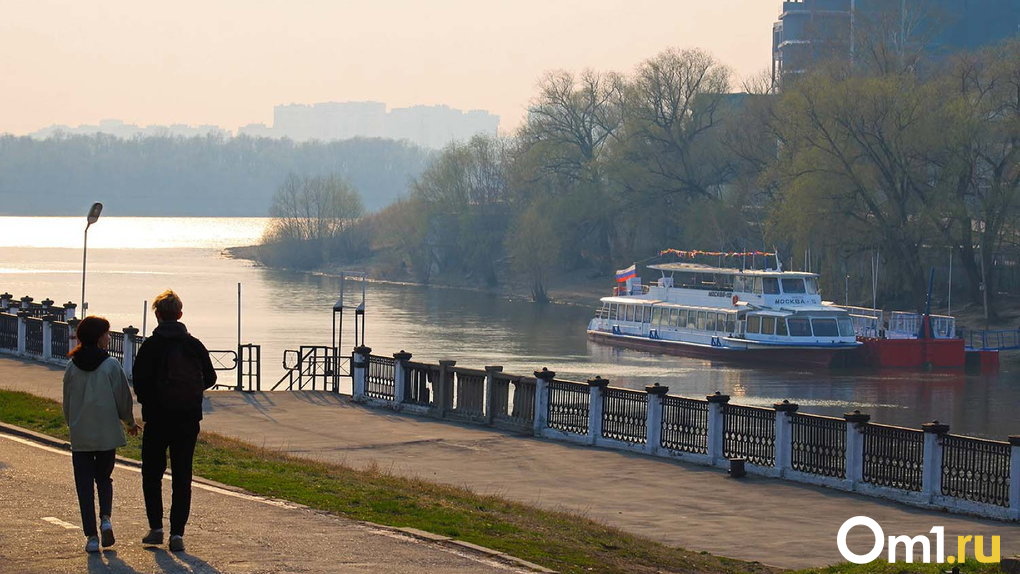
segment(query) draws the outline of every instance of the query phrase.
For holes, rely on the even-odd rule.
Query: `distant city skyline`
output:
[[[407,141],[425,148],[438,149],[455,140],[465,141],[478,134],[497,135],[500,118],[484,110],[458,110],[445,105],[431,106],[416,105],[404,108],[390,108],[383,102],[321,102],[309,104],[291,104],[274,106],[274,121],[269,125],[260,123],[243,125],[234,130],[229,130],[216,125],[137,125],[115,118],[104,119],[95,124],[81,124],[73,126],[58,124],[48,126],[26,135],[42,139],[58,134],[87,135],[101,133],[120,138],[174,136],[186,137],[212,135],[287,138],[300,142],[315,140],[331,141],[362,137],[374,137]]]
[[[586,68],[629,74],[641,62],[668,48],[701,48],[734,70],[734,82],[767,70],[771,60],[771,27],[783,4],[777,0],[718,0],[711,2],[581,0],[496,2],[383,0],[372,4],[314,0],[300,2],[220,0],[214,3],[183,0],[168,6],[113,0],[96,3],[37,0],[30,2],[4,2],[4,18],[0,20],[0,74],[6,86],[0,92],[0,133],[25,135],[52,125],[95,125],[107,118],[141,126],[217,126],[232,132],[247,124],[272,124],[273,105],[296,103],[378,101],[395,108],[444,105],[458,110],[485,110],[501,118],[501,131],[510,132],[521,123],[543,73],[556,70],[580,72]]]

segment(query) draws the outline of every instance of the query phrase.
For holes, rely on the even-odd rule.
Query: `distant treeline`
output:
[[[407,193],[409,182],[418,177],[430,159],[429,151],[401,141],[357,138],[343,141],[298,143],[285,139],[210,136],[194,137],[153,137],[122,139],[103,134],[91,135],[62,135],[40,140],[28,137],[0,136],[0,215],[81,215],[93,201],[104,201],[109,215],[138,216],[267,216],[275,193],[289,174],[342,176],[359,192],[368,211],[379,210]]]

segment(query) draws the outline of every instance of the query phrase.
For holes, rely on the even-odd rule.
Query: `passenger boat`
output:
[[[759,363],[821,367],[828,367],[836,354],[859,346],[849,311],[822,301],[816,273],[784,271],[780,269],[749,270],[708,266],[694,263],[661,263],[647,266],[662,274],[652,285],[642,285],[633,267],[616,274],[623,283],[612,296],[604,297],[587,329],[588,338],[596,341],[651,351],[725,359],[736,359]]]

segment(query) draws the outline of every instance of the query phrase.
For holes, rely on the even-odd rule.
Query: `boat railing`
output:
[[[889,313],[888,327],[886,332],[887,338],[916,338],[921,331],[923,315],[916,313],[894,311]],[[956,338],[955,317],[939,315],[930,315],[930,323],[934,338]]]

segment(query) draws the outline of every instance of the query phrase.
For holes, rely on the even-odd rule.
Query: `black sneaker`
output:
[[[158,545],[163,543],[164,537],[164,533],[162,529],[151,529],[148,533],[142,540],[142,544],[151,545]]]
[[[182,535],[171,535],[169,542],[169,550],[175,552],[185,551],[185,547]]]

